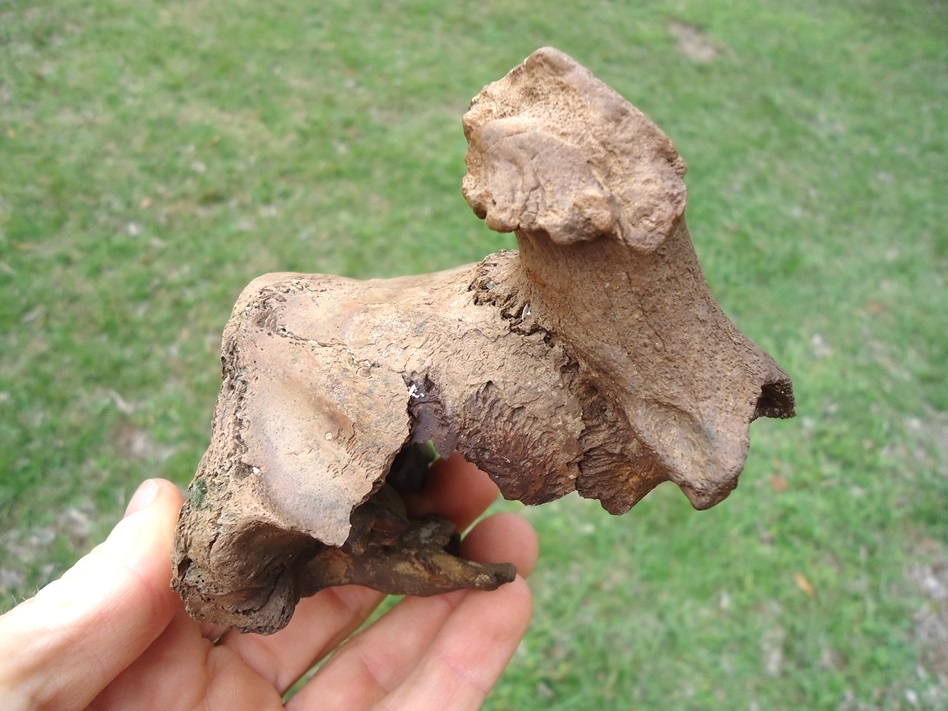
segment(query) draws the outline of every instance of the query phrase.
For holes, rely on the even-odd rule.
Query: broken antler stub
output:
[[[514,578],[513,566],[477,563],[458,558],[455,526],[437,516],[414,521],[406,512],[400,494],[423,483],[430,452],[459,452],[490,475],[506,497],[537,505],[575,491],[616,514],[625,512],[663,480],[676,483],[697,509],[713,506],[735,487],[749,448],[748,425],[757,417],[792,417],[794,396],[788,375],[732,325],[709,294],[685,224],[685,165],[670,141],[647,117],[565,54],[546,47],[478,94],[463,120],[469,147],[463,192],[473,210],[491,229],[516,233],[520,251],[494,254],[474,265],[422,276],[363,281],[323,275],[269,274],[254,281],[241,293],[222,337],[223,382],[212,425],[212,436],[181,513],[174,552],[175,586],[195,619],[266,634],[286,626],[299,599],[328,586],[357,583],[390,593],[426,595],[467,587],[491,589]]]

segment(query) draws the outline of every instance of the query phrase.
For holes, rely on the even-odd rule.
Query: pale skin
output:
[[[477,709],[498,679],[526,631],[532,611],[531,594],[524,578],[533,569],[538,553],[536,537],[527,520],[513,514],[499,514],[479,521],[464,538],[461,554],[476,561],[513,562],[520,573],[515,581],[491,592],[465,590],[427,598],[406,598],[372,625],[352,636],[384,597],[379,593],[357,586],[330,588],[300,602],[289,626],[272,636],[244,635],[191,621],[171,585],[170,553],[182,495],[173,483],[156,478],[143,483],[109,537],[63,576],[0,618],[0,709],[284,709],[283,694],[317,661],[334,654],[284,707],[290,709]],[[434,511],[455,521],[460,531],[470,526],[498,494],[488,476],[456,456],[435,464],[427,489],[406,503],[415,515]]]

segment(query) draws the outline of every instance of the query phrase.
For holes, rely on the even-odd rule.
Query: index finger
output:
[[[429,469],[424,488],[416,493],[404,493],[403,498],[408,512],[414,518],[435,514],[453,521],[459,531],[463,531],[480,516],[498,496],[500,490],[487,474],[463,458],[457,451],[449,457],[437,460]]]
[[[170,481],[155,479],[142,485],[127,516],[115,526],[109,537],[62,576],[24,603],[0,617],[0,705],[7,699],[3,692],[45,708],[85,708],[101,690],[147,648],[160,635],[182,604],[170,587],[171,571],[170,558],[176,520],[183,500],[180,491]]]

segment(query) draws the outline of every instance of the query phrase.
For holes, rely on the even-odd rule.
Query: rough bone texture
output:
[[[511,566],[479,564],[457,558],[454,527],[441,519],[409,520],[398,493],[423,481],[426,460],[412,462],[428,441],[442,454],[457,450],[490,474],[506,497],[537,505],[575,490],[616,514],[625,512],[663,480],[676,482],[697,509],[717,504],[735,487],[749,447],[748,424],[757,417],[792,417],[794,396],[788,376],[728,321],[709,293],[685,226],[684,164],[668,138],[641,113],[563,52],[541,48],[503,79],[482,89],[463,119],[469,146],[463,189],[471,208],[494,230],[516,232],[520,251],[493,254],[478,264],[424,276],[364,281],[322,275],[270,274],[253,281],[240,296],[222,339],[223,384],[215,413],[210,447],[201,462],[178,525],[174,583],[195,618],[266,634],[286,625],[299,598],[331,585],[358,583],[391,593],[431,594],[464,587],[491,589],[513,578]]]

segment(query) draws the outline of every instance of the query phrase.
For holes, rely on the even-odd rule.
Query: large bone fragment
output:
[[[430,445],[444,455],[456,450],[494,478],[505,497],[537,505],[573,491],[599,501],[612,514],[624,513],[663,480],[675,482],[698,509],[718,504],[735,487],[749,447],[749,423],[758,417],[793,417],[793,393],[788,375],[729,322],[708,291],[685,225],[685,165],[666,136],[648,118],[565,54],[547,47],[480,92],[463,119],[469,147],[463,191],[474,212],[494,230],[515,232],[521,250],[495,254],[474,265],[422,276],[363,281],[323,275],[269,274],[249,284],[238,299],[222,339],[223,382],[212,425],[212,439],[190,489],[177,529],[174,584],[192,617],[248,631],[271,633],[287,624],[299,599],[327,586],[357,582],[385,592],[427,595],[465,587],[492,589],[513,578],[512,566],[473,563],[456,557],[457,533],[447,520],[408,518],[399,494],[423,482]]]

